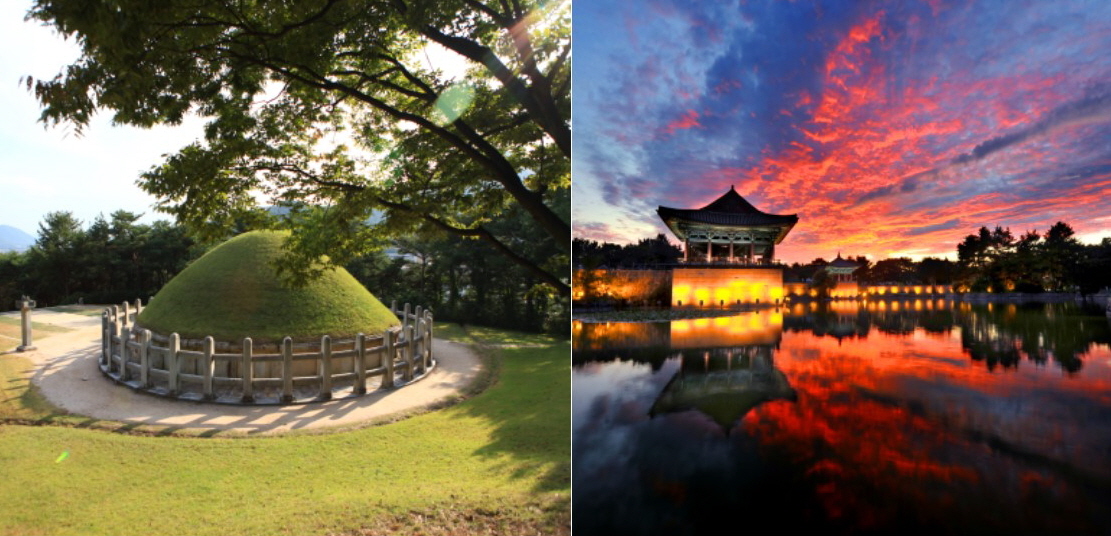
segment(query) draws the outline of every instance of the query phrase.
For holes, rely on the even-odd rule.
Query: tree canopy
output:
[[[181,226],[162,221],[147,224],[137,223],[141,215],[118,209],[107,218],[99,216],[86,227],[69,212],[52,212],[47,214],[39,227],[36,243],[25,252],[0,255],[0,310],[11,308],[14,299],[25,294],[34,298],[41,304],[73,303],[83,299],[88,303],[108,303],[147,298],[155,293],[202,251],[188,236]]]
[[[287,219],[294,230],[292,254],[305,266],[324,253],[340,264],[397,231],[438,231],[481,240],[561,294],[568,296],[570,147],[570,4],[537,0],[317,0],[290,2],[212,0],[38,0],[28,16],[50,24],[81,45],[83,56],[52,80],[26,80],[44,107],[41,118],[46,124],[73,123],[79,133],[99,109],[110,110],[116,123],[144,126],[179,123],[191,112],[208,118],[204,139],[187,146],[141,177],[139,186],[160,199],[160,208],[205,237],[221,237],[233,226],[264,219],[258,205],[269,203],[291,207]],[[529,217],[527,238],[498,232],[515,208]],[[464,74],[448,75],[446,62],[429,60],[434,56],[455,58],[468,67]],[[537,258],[536,241],[549,243],[558,253]]]
[[[1092,255],[1086,255],[1085,247],[1074,236],[1074,231],[1067,223],[1058,221],[1042,237],[1036,230],[1027,232],[1016,240],[1010,230],[997,226],[993,232],[982,226],[977,234],[969,234],[958,246],[958,258],[964,272],[963,285],[973,290],[1040,292],[1044,290],[1058,291],[1071,289],[1082,281],[1081,266]],[[1091,292],[1087,284],[1082,284],[1085,290]]]

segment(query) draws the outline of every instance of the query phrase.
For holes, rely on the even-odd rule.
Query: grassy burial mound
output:
[[[273,231],[255,231],[240,235],[215,248],[194,262],[164,286],[138,317],[138,325],[163,334],[178,333],[184,338],[202,338],[210,335],[219,340],[236,342],[248,336],[257,342],[276,342],[289,335],[297,340],[315,339],[321,336],[348,337],[358,333],[375,334],[399,324],[397,318],[376,298],[342,267],[327,271],[324,276],[298,288],[289,287],[276,272],[274,261],[282,255],[282,245],[288,233]]]

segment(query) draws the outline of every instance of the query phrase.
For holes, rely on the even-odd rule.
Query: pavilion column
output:
[[[706,262],[711,264],[712,260],[712,239],[708,239],[707,242],[707,247]]]
[[[733,235],[730,235],[729,240],[729,261],[733,263],[734,257],[734,239]]]
[[[755,263],[755,246],[754,241],[750,240],[749,255],[749,263]]]
[[[685,237],[684,240],[685,247],[684,248],[684,254],[683,259],[684,263],[689,262],[689,258],[690,244],[689,237]]]

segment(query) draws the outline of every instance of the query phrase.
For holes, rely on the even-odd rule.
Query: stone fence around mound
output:
[[[436,365],[432,355],[432,313],[418,306],[411,312],[409,303],[399,310],[394,301],[389,308],[403,323],[380,334],[358,334],[354,339],[334,339],[326,334],[318,341],[295,341],[290,336],[277,343],[255,343],[248,337],[239,342],[215,341],[212,336],[193,340],[183,339],[176,333],[165,336],[136,325],[135,320],[144,306],[138,299],[134,307],[126,302],[106,308],[102,315],[102,350],[98,366],[111,379],[136,389],[176,399],[244,404],[279,404],[329,400],[335,397],[362,395],[373,389],[386,389],[423,379]]]

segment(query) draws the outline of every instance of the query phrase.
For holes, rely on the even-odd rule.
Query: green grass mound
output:
[[[210,335],[219,340],[235,342],[249,336],[257,342],[274,342],[288,336],[301,340],[317,338],[326,334],[335,337],[349,337],[359,333],[376,334],[398,324],[397,318],[341,266],[326,272],[324,276],[298,288],[286,286],[274,268],[273,261],[282,255],[282,245],[288,233],[273,231],[255,231],[240,235],[222,244],[195,261],[164,286],[137,318],[141,326],[166,335],[176,331],[184,338],[202,338]]]

